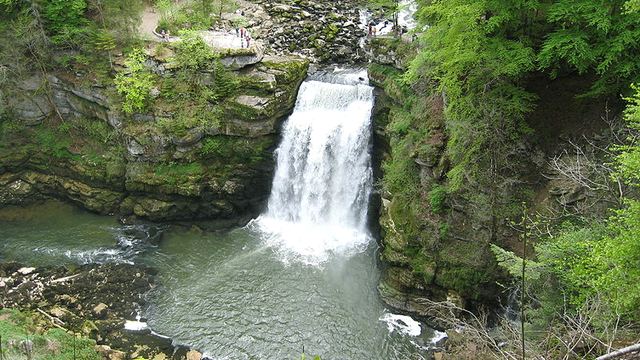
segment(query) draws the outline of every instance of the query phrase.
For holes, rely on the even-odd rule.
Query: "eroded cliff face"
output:
[[[150,92],[159,99],[148,111],[127,115],[120,110],[120,100],[112,86],[103,86],[80,74],[35,75],[19,82],[16,89],[3,89],[0,98],[8,110],[2,126],[2,151],[0,155],[0,205],[17,204],[49,197],[68,200],[90,210],[104,214],[133,215],[154,221],[211,219],[214,227],[229,226],[245,221],[260,211],[268,195],[274,163],[271,154],[276,145],[279,124],[292,110],[300,83],[306,76],[308,61],[295,57],[265,57],[261,54],[238,69],[238,61],[232,61],[233,76],[242,84],[217,109],[199,108],[198,112],[217,111],[218,120],[205,124],[188,124],[177,129],[171,126],[180,122],[180,110],[165,106],[160,94],[167,89],[155,88]],[[151,48],[145,64],[161,80],[175,76],[175,69],[165,56],[159,56]],[[199,70],[200,81],[205,89],[219,86],[212,79],[217,68]]]
[[[536,110],[526,119],[533,132],[529,135],[513,141],[508,150],[509,169],[500,169],[501,181],[487,182],[493,186],[466,184],[464,190],[451,193],[446,191],[448,184],[447,173],[453,166],[447,152],[448,132],[445,123],[446,98],[440,93],[423,94],[416,98],[415,89],[404,88],[401,82],[395,81],[402,73],[403,66],[381,54],[382,64],[370,67],[370,77],[379,90],[375,118],[379,156],[382,160],[381,203],[379,218],[381,230],[381,255],[383,274],[379,287],[381,297],[390,306],[421,316],[436,327],[445,327],[437,319],[442,316],[430,301],[447,301],[463,308],[501,312],[509,293],[510,279],[498,265],[490,247],[494,245],[522,256],[523,249],[521,234],[525,231],[533,235],[543,235],[544,229],[531,230],[535,224],[558,225],[567,217],[592,212],[605,212],[609,201],[615,201],[615,194],[589,184],[606,184],[606,172],[598,172],[596,164],[606,162],[606,150],[613,140],[610,126],[621,109],[621,104],[603,99],[585,101],[574,96],[588,89],[589,81],[571,76],[552,81],[545,77],[530,80],[529,90],[540,97]],[[393,44],[377,45],[377,51],[387,48],[397,51]]]
[[[14,81],[15,87],[0,89],[0,115],[4,117],[0,134],[0,206],[49,197],[71,201],[87,209],[105,214],[133,215],[155,221],[209,219],[222,226],[231,226],[243,222],[260,211],[268,195],[274,162],[271,153],[276,146],[279,123],[292,111],[299,85],[306,75],[309,62],[353,63],[365,59],[359,40],[365,33],[356,2],[296,1],[287,3],[258,1],[244,3],[242,16],[257,45],[247,49],[218,49],[219,63],[237,79],[237,89],[219,99],[220,69],[212,63],[209,69],[200,69],[189,77],[179,76],[180,67],[174,59],[178,49],[171,43],[150,43],[146,45],[145,69],[152,73],[156,85],[149,91],[153,105],[150,109],[130,114],[121,112],[122,97],[112,83],[113,70],[106,82],[85,70],[66,73],[36,74],[29,78]],[[192,91],[178,97],[166,95],[192,81],[197,83],[201,90],[212,93],[213,100],[201,101],[207,96]],[[124,58],[116,56],[112,65],[118,73],[129,74]],[[225,15],[219,35],[228,31],[232,17],[241,15],[237,12]],[[214,48],[211,32],[201,32],[199,36]]]

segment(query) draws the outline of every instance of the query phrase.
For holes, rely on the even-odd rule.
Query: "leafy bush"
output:
[[[52,155],[57,158],[75,158],[68,150],[73,144],[72,140],[67,132],[68,128],[66,126],[62,126],[57,129],[46,128],[41,126],[36,132],[36,137],[40,151]]]
[[[256,139],[251,139],[238,137],[218,135],[220,136],[208,137],[202,141],[203,145],[201,150],[202,154],[208,156],[213,156],[225,159],[233,160],[234,163],[258,162],[264,160],[265,149],[269,143]]]
[[[78,47],[85,32],[87,23],[88,23],[84,15],[87,5],[85,0],[50,0],[42,3],[43,7],[42,16],[47,20],[48,26],[51,33],[51,42],[57,45],[62,45]]]
[[[125,64],[129,71],[129,74],[123,72],[116,74],[115,82],[118,93],[125,95],[122,107],[123,112],[130,114],[136,111],[142,111],[146,109],[150,101],[150,92],[154,85],[152,81],[153,77],[149,70],[143,65],[146,60],[146,56],[141,49],[134,49],[127,57]]]
[[[197,35],[196,31],[184,30],[180,32],[181,39],[183,40],[177,43],[177,60],[181,68],[193,70],[202,69],[210,66],[213,60],[216,56],[211,47],[207,45],[203,39]]]
[[[114,130],[105,122],[101,120],[89,119],[85,119],[81,122],[81,126],[85,133],[93,139],[97,140],[105,144],[110,143],[114,138],[116,134]]]

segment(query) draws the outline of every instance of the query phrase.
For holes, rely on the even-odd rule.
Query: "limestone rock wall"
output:
[[[300,84],[306,75],[307,62],[298,58],[286,57],[265,57],[262,62],[246,66],[235,74],[242,80],[242,87],[225,104],[224,122],[206,129],[194,127],[181,136],[155,131],[160,118],[169,116],[163,109],[153,108],[148,112],[127,116],[120,112],[114,89],[97,85],[81,85],[58,76],[34,76],[21,82],[17,91],[4,91],[0,95],[12,120],[21,130],[2,139],[8,145],[0,154],[0,206],[51,197],[67,200],[87,209],[104,214],[133,215],[155,221],[180,220],[209,220],[213,226],[232,226],[247,220],[261,210],[268,195],[274,164],[271,152],[276,146],[279,123],[292,111]],[[150,57],[148,65],[165,75],[169,73],[164,64]]]
[[[564,85],[575,80],[569,78],[535,89],[543,100],[528,120],[535,132],[514,141],[509,149],[510,171],[501,173],[504,181],[491,187],[468,186],[454,193],[445,193],[448,171],[453,167],[446,151],[447,133],[443,114],[446,104],[441,94],[427,94],[410,100],[414,104],[421,102],[421,114],[404,112],[410,92],[402,91],[390,77],[398,76],[397,63],[383,60],[384,66],[374,65],[370,70],[370,77],[379,90],[375,118],[379,157],[385,162],[382,182],[401,182],[403,187],[395,192],[382,189],[379,222],[381,229],[381,253],[383,274],[379,287],[381,297],[389,306],[422,316],[439,328],[437,309],[428,301],[449,301],[463,308],[474,310],[480,307],[500,312],[507,294],[497,283],[509,285],[509,277],[497,264],[490,246],[495,245],[521,255],[523,248],[519,224],[526,215],[529,222],[538,220],[551,228],[562,223],[569,216],[598,213],[606,215],[606,210],[615,200],[615,193],[603,189],[616,187],[607,173],[594,169],[606,161],[606,150],[615,139],[603,118],[620,113],[621,107],[605,100],[581,105],[574,95],[583,89],[566,92]],[[398,128],[407,124],[420,136],[401,138]],[[390,167],[389,163],[398,164],[402,171]],[[406,188],[412,188],[409,196],[401,192]],[[528,206],[524,215],[522,201]],[[600,190],[589,184],[600,184]]]

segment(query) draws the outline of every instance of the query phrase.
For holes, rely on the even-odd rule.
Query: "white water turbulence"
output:
[[[372,185],[371,151],[371,112],[373,104],[373,88],[368,85],[366,70],[337,70],[309,78],[301,86],[294,111],[284,125],[282,142],[276,151],[277,165],[268,205],[268,211],[253,222],[252,226],[258,226],[267,244],[280,253],[282,261],[287,263],[293,260],[315,265],[323,263],[329,259],[330,254],[347,254],[361,252],[372,239],[367,230],[367,217],[368,203]]]

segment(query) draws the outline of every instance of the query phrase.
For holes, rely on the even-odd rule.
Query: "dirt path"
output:
[[[202,33],[202,37],[211,47],[219,49],[240,49],[247,46],[245,39],[242,39],[233,32],[206,31]],[[163,41],[155,32],[161,17],[160,13],[154,11],[153,7],[148,7],[143,10],[142,14],[141,23],[139,27],[139,31],[143,38],[152,41]],[[175,41],[180,40],[178,36],[172,35],[169,41]],[[251,40],[249,45],[254,46],[255,45],[255,41]]]
[[[148,7],[143,10],[142,17],[142,21],[139,27],[139,31],[145,39],[160,40],[154,33],[154,29],[155,30],[161,17],[160,13],[154,11],[153,7]]]

